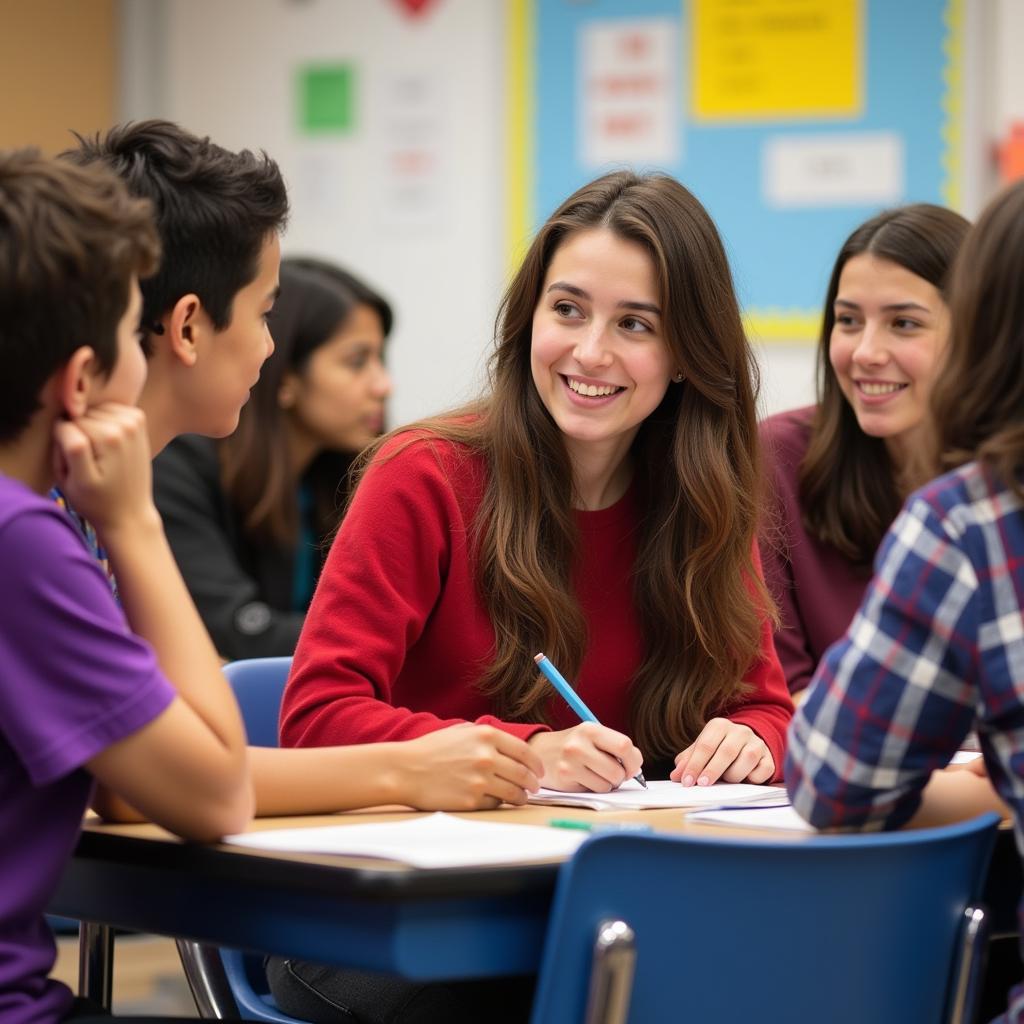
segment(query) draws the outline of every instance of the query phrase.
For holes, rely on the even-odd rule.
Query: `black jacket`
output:
[[[154,495],[172,549],[187,586],[219,653],[230,661],[243,658],[293,654],[305,613],[291,610],[295,551],[265,544],[255,544],[243,535],[240,519],[221,488],[215,443],[206,438],[188,434],[173,441],[154,461]]]

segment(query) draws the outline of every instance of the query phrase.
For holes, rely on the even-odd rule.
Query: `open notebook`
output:
[[[638,810],[642,809],[711,807],[725,805],[751,804],[766,801],[776,803],[787,799],[784,788],[776,786],[719,783],[705,787],[694,786],[686,787],[671,781],[650,781],[646,790],[634,780],[628,779],[612,793],[569,793],[543,788],[528,798],[530,803],[590,808],[596,810]]]
[[[472,821],[438,812],[428,816],[394,822],[257,831],[229,836],[223,841],[235,845],[281,852],[331,854],[387,859],[420,868],[447,868],[563,859],[571,855],[588,834],[540,826],[516,825],[487,821]]]

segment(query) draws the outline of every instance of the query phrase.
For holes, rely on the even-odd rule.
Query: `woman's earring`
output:
[[[682,371],[677,371],[672,379],[676,383],[682,383],[684,379],[684,375]]]

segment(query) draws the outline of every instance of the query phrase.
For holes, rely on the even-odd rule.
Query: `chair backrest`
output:
[[[278,721],[283,692],[291,666],[291,657],[269,657],[235,661],[225,665],[223,671],[231,686],[241,709],[249,744],[255,746],[278,747]]]
[[[531,1024],[549,1024],[616,1019],[614,1013],[584,1015],[592,982],[613,1003],[625,994],[630,1024],[683,1020],[748,1023],[752,1020],[828,1021],[832,1024],[931,1024],[951,1018],[968,908],[979,896],[995,836],[996,815],[986,815],[971,822],[945,828],[869,834],[812,836],[802,840],[768,840],[607,833],[590,838],[560,871]],[[618,985],[600,969],[592,976],[596,946],[598,960],[624,969]]]
[[[189,984],[200,1012],[214,1017],[231,1016],[236,1006],[241,1019],[279,1024],[304,1024],[278,1010],[270,993],[262,957],[255,954],[179,940],[178,949]],[[223,671],[231,686],[240,707],[249,745],[267,747],[278,747],[278,721],[283,692],[291,664],[291,657],[270,657],[235,661],[225,665]],[[227,992],[221,990],[226,982]]]

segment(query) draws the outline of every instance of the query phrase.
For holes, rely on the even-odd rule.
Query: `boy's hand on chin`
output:
[[[76,511],[90,521],[101,535],[136,521],[145,521],[156,515],[152,497],[150,450],[144,414],[138,407],[108,403],[94,406],[76,420],[61,420],[54,425],[55,471],[59,485]]]

